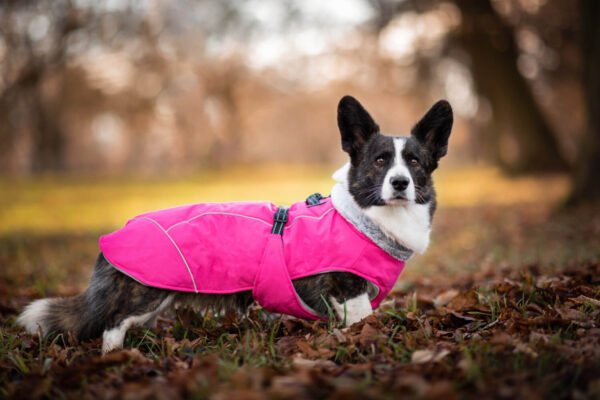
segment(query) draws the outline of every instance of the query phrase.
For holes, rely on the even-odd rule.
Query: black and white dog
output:
[[[453,121],[452,109],[447,101],[438,101],[413,128],[409,136],[390,136],[382,134],[374,120],[356,99],[347,95],[341,99],[338,108],[338,122],[343,150],[349,155],[349,162],[332,175],[336,183],[332,190],[332,203],[341,214],[353,213],[354,225],[373,241],[382,241],[381,247],[391,247],[388,252],[399,252],[401,259],[407,259],[413,251],[423,253],[428,246],[432,218],[436,208],[436,199],[432,178],[432,173],[446,152]],[[186,306],[200,312],[211,310],[244,312],[254,300],[250,291],[227,294],[186,293],[146,286],[113,268],[101,252],[92,276],[90,285],[84,293],[74,297],[37,300],[27,306],[16,322],[32,333],[72,332],[80,341],[103,335],[103,352],[122,347],[125,334],[130,327],[137,325],[151,326],[157,315],[173,307]],[[369,281],[349,272],[328,272],[293,280],[293,286],[301,300],[319,315],[326,316],[332,304],[338,318],[350,324],[361,320],[372,312]]]

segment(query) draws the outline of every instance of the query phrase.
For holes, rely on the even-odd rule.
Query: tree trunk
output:
[[[519,54],[511,27],[501,18],[493,8],[490,1],[454,0],[462,14],[462,24],[458,31],[452,38],[451,44],[465,51],[471,59],[471,68],[478,92],[490,101],[493,112],[493,120],[489,137],[491,150],[499,165],[508,172],[513,173],[560,171],[567,169],[567,164],[559,149],[557,141],[533,97],[530,87],[518,70],[516,62]]]
[[[32,92],[30,110],[37,115],[31,117],[36,121],[33,127],[33,168],[34,172],[53,171],[58,171],[63,169],[64,165],[64,157],[65,139],[59,122],[60,114],[51,112],[42,96],[39,82],[37,87],[32,88]]]
[[[568,201],[569,206],[581,203],[600,203],[600,197],[600,59],[600,3],[596,0],[581,0],[582,39],[583,77],[582,81],[583,85],[584,99],[587,110],[587,126],[586,133],[582,141],[573,178],[573,188]]]
[[[0,105],[2,109],[0,116],[2,123],[0,130],[0,138],[6,141],[0,155],[7,158],[11,157],[11,153],[14,149],[15,135],[30,134],[32,159],[27,172],[38,172],[60,170],[64,164],[64,153],[65,141],[64,134],[59,125],[59,112],[60,104],[53,105],[51,110],[46,100],[42,94],[42,88],[44,69],[40,64],[32,63],[20,75],[0,96]],[[9,168],[12,162],[4,160],[2,167]]]

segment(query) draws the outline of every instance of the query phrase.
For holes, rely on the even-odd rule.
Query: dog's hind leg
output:
[[[123,343],[127,330],[134,326],[139,326],[153,322],[159,314],[173,303],[174,292],[155,288],[143,285],[113,267],[101,254],[99,264],[96,269],[90,287],[87,292],[90,304],[102,322],[102,336],[103,340],[102,349],[103,354],[123,347]]]
[[[155,323],[157,316],[161,314],[167,308],[172,304],[173,299],[173,295],[168,295],[156,308],[142,314],[125,316],[124,314],[118,319],[115,322],[111,328],[108,328],[103,332],[102,353],[105,354],[110,351],[122,348],[124,340],[127,330],[135,326],[147,326]]]

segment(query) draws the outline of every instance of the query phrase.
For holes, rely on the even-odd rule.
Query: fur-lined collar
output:
[[[349,165],[348,163],[334,173],[333,179],[337,181],[332,190],[332,201],[335,208],[341,215],[386,252],[396,258],[404,261],[411,257],[414,252],[423,253],[429,245],[430,223],[429,204],[412,204],[408,206],[371,207],[367,209],[361,209],[352,197],[347,188],[347,180]]]

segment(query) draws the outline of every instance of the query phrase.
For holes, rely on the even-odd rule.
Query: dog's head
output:
[[[361,104],[352,96],[345,96],[340,101],[338,107],[338,124],[341,134],[342,149],[350,156],[349,169],[346,176],[348,188],[358,205],[364,208],[375,206],[400,205],[413,203],[422,204],[430,203],[434,196],[431,174],[437,167],[439,159],[445,155],[453,122],[453,115],[451,107],[447,101],[441,100],[434,104],[426,114],[414,125],[410,136],[389,136],[381,134],[377,124]]]

